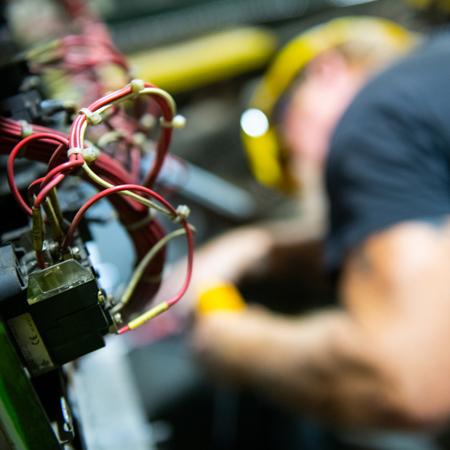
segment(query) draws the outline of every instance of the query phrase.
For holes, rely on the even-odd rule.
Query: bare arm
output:
[[[289,271],[295,263],[305,264],[304,259],[308,259],[308,265],[313,261],[317,263],[319,244],[324,233],[323,223],[299,218],[295,219],[269,222],[237,228],[215,238],[198,248],[196,254],[196,269],[198,273],[197,279],[213,276],[230,281],[237,282],[243,276],[250,274],[263,277],[276,272],[282,272]]]
[[[212,369],[245,384],[256,386],[277,398],[282,398],[300,410],[310,411],[323,418],[352,425],[422,426],[436,423],[447,417],[450,409],[450,355],[446,347],[450,339],[450,227],[435,228],[417,222],[397,226],[371,238],[347,260],[342,279],[341,294],[343,307],[298,319],[287,318],[260,311],[249,311],[241,315],[222,313],[201,318],[198,322],[194,342],[201,356]]]
[[[264,223],[258,225],[241,227],[222,234],[196,249],[194,260],[194,270],[191,284],[182,301],[174,308],[173,313],[182,317],[191,314],[198,288],[215,281],[224,281],[236,284],[245,279],[252,282],[269,277],[274,278],[274,276],[287,277],[292,274],[292,266],[308,276],[312,283],[324,274],[320,269],[320,238],[323,234],[322,227],[309,221],[296,219],[291,221]],[[175,264],[169,273],[156,297],[155,302],[165,300],[175,293],[185,275],[187,261],[183,259]],[[304,266],[304,270],[299,269]]]

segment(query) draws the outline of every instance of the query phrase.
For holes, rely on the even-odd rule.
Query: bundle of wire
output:
[[[113,313],[116,318],[119,312],[128,317],[140,310],[155,294],[160,286],[165,257],[165,246],[172,239],[182,235],[186,236],[188,252],[186,277],[180,289],[174,296],[150,309],[118,330],[120,334],[137,327],[176,304],[186,291],[191,277],[193,258],[193,234],[187,219],[189,210],[183,206],[175,208],[162,196],[152,189],[167,155],[173,129],[183,125],[183,120],[176,113],[176,106],[171,96],[155,86],[140,80],[131,80],[126,59],[115,47],[105,26],[91,11],[85,0],[57,0],[67,13],[68,24],[78,26],[78,33],[60,38],[29,52],[27,56],[30,67],[37,75],[43,75],[47,69],[60,71],[77,90],[77,104],[90,106],[80,109],[73,121],[68,134],[41,126],[26,124],[0,117],[0,153],[8,155],[8,181],[13,195],[32,222],[32,239],[38,269],[48,266],[44,244],[49,227],[53,240],[57,243],[61,259],[70,255],[72,242],[80,222],[89,208],[102,199],[107,198],[117,211],[119,220],[126,228],[134,245],[138,262],[131,279]],[[79,175],[100,190],[82,206],[68,225],[59,207],[56,189],[68,175]],[[23,198],[15,184],[14,161],[18,156],[47,164],[47,172],[28,186],[28,199]],[[146,173],[141,174],[141,157],[152,133],[160,131],[154,151],[152,168]],[[165,215],[181,227],[166,235],[155,216],[155,212]],[[104,70],[112,67],[119,74],[112,84],[109,71],[105,77]],[[89,142],[84,138],[89,127]]]
[[[57,99],[67,97],[78,106],[90,104],[110,91],[115,90],[131,80],[130,72],[126,59],[115,46],[106,27],[88,7],[84,0],[62,0],[57,2],[64,7],[69,19],[65,25],[70,29],[75,29],[75,33],[54,40],[30,50],[27,54],[31,70],[38,75],[52,74],[51,79],[58,78],[65,80],[55,84],[64,87],[62,92],[57,92]],[[96,143],[105,152],[120,162],[136,182],[140,182],[141,157],[145,150],[144,146],[145,138],[154,130],[154,123],[151,119],[157,111],[150,111],[150,114],[141,114],[143,108],[148,108],[147,104],[137,101],[133,104],[135,116],[143,116],[140,122],[122,108],[118,108],[104,120],[96,132],[99,139]],[[69,93],[63,91],[68,89]]]
[[[134,80],[123,88],[106,95],[81,110],[74,120],[67,136],[60,132],[40,126],[33,126],[5,118],[0,118],[0,153],[9,154],[7,168],[9,185],[12,193],[23,210],[32,219],[32,239],[38,268],[46,268],[47,262],[43,246],[46,235],[44,223],[48,223],[54,241],[58,244],[61,258],[70,253],[70,247],[80,222],[89,208],[103,198],[109,198],[116,209],[120,220],[127,228],[132,239],[140,261],[121,300],[113,311],[118,313],[132,303],[132,295],[143,276],[153,278],[148,295],[154,294],[159,286],[164,258],[160,252],[170,239],[184,234],[187,240],[188,260],[186,277],[180,290],[171,298],[153,307],[119,329],[118,333],[124,333],[141,325],[148,320],[167,310],[179,301],[188,287],[192,272],[193,254],[193,239],[192,230],[187,220],[189,209],[184,206],[175,208],[163,197],[151,188],[162,166],[171,138],[172,130],[179,122],[173,99],[164,91],[149,83],[138,80]],[[143,96],[148,96],[155,100],[163,113],[160,119],[161,133],[153,165],[143,184],[136,184],[128,172],[117,162],[85,139],[87,127],[101,124],[125,102],[135,101]],[[83,204],[67,226],[59,207],[56,189],[68,175],[76,175],[80,172],[85,179],[98,188],[99,192]],[[47,173],[31,183],[28,189],[30,202],[23,198],[15,182],[14,171],[14,161],[20,156],[47,163]],[[180,229],[165,236],[153,213],[158,211],[180,225]]]

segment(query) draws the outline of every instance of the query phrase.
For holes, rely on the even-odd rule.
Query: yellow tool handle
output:
[[[233,284],[227,283],[217,283],[199,292],[196,312],[201,315],[207,314],[220,311],[238,312],[244,310],[246,306],[245,302],[238,289]]]

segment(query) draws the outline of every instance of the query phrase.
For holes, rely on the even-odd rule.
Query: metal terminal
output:
[[[98,301],[100,304],[104,304],[106,300],[106,298],[102,290],[99,290],[98,293]]]
[[[45,241],[42,249],[48,251],[51,255],[51,256],[56,258],[57,257],[59,256],[59,252],[60,248],[58,243],[54,241],[53,240],[50,244],[46,241]]]
[[[81,252],[79,248],[75,246],[73,247],[71,247],[71,255],[76,259],[80,259],[81,255]]]
[[[113,318],[115,322],[121,324],[123,320],[121,314],[118,312],[114,314]]]

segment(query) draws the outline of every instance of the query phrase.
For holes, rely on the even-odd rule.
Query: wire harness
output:
[[[96,146],[85,138],[89,127],[99,126],[113,109],[127,101],[134,101],[142,96],[148,96],[155,100],[161,109],[163,119],[167,125],[177,120],[175,103],[170,95],[153,85],[140,80],[134,80],[123,88],[103,96],[87,107],[81,108],[71,126],[67,136],[51,129],[17,122],[10,119],[0,118],[0,148],[3,153],[8,153],[7,168],[8,181],[12,195],[26,214],[30,216],[32,223],[32,239],[38,267],[42,269],[48,265],[43,248],[46,234],[45,225],[49,223],[52,237],[59,246],[61,258],[70,252],[70,247],[79,225],[88,209],[102,199],[119,196],[114,203],[120,218],[134,237],[136,248],[149,248],[141,259],[120,302],[115,307],[113,313],[121,311],[129,304],[136,289],[148,269],[170,240],[183,234],[187,240],[188,260],[186,277],[178,293],[171,298],[143,313],[117,331],[121,334],[137,327],[176,304],[186,291],[192,274],[193,254],[193,228],[188,224],[189,208],[183,204],[176,208],[162,196],[151,188],[158,175],[167,153],[173,127],[165,126],[158,144],[153,164],[143,184],[132,183],[132,178],[124,169]],[[80,175],[100,190],[80,207],[72,221],[67,225],[63,218],[59,205],[56,190],[68,175]],[[28,200],[22,196],[15,182],[15,160],[21,156],[34,160],[47,162],[47,173],[31,183],[28,189]],[[164,236],[155,221],[155,213],[162,214],[182,227]]]
[[[175,101],[167,92],[148,82],[131,78],[127,61],[114,45],[106,27],[90,10],[85,0],[59,0],[68,15],[68,26],[76,25],[79,32],[58,39],[28,52],[27,57],[31,70],[40,77],[51,71],[61,74],[75,90],[78,112],[74,115],[67,133],[24,121],[0,117],[0,153],[7,155],[7,177],[11,192],[20,207],[30,218],[32,226],[32,242],[37,269],[43,269],[54,263],[55,253],[48,252],[49,242],[57,249],[58,260],[70,259],[79,226],[89,208],[103,199],[108,199],[116,210],[119,220],[127,231],[135,247],[137,258],[136,268],[120,300],[111,310],[119,335],[132,330],[176,304],[187,290],[192,274],[194,245],[193,228],[188,222],[190,209],[184,205],[176,207],[155,190],[155,182],[167,157],[173,131],[185,126],[185,118],[177,114]],[[187,268],[185,278],[175,296],[139,314],[130,323],[120,323],[122,315],[128,317],[150,301],[159,288],[165,260],[165,249],[170,240],[183,235],[187,243]],[[68,176],[80,177],[99,190],[80,207],[70,222],[66,220],[59,204],[57,190]],[[47,164],[45,174],[29,184],[26,197],[20,191],[16,183],[15,161],[22,157]],[[166,235],[157,219],[158,214],[167,217],[177,228]],[[142,158],[149,150],[152,154],[152,165],[146,173],[142,173]],[[62,103],[75,112],[74,103],[65,99]],[[115,87],[111,89],[111,77]]]

